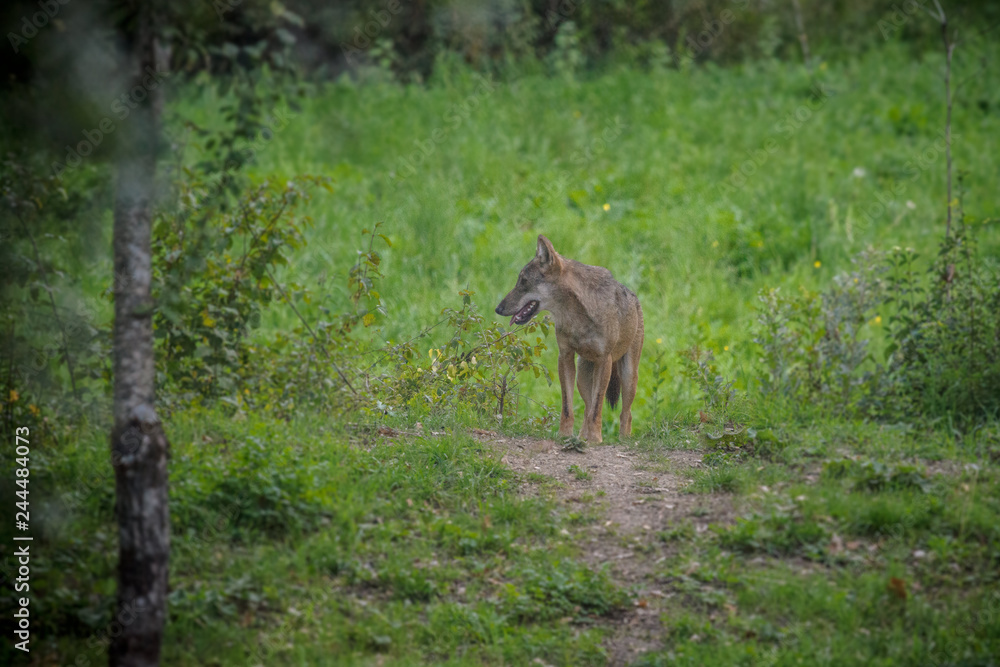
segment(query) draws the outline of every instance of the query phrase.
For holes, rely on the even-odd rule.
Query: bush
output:
[[[432,347],[428,353],[429,363],[417,363],[418,357],[412,340],[389,348],[386,353],[394,363],[383,372],[366,379],[366,384],[372,386],[376,406],[385,411],[410,407],[437,410],[445,408],[456,409],[461,405],[471,409],[481,416],[502,421],[507,416],[516,414],[519,400],[519,374],[526,371],[552,382],[548,369],[538,360],[546,347],[543,339],[553,327],[549,320],[533,320],[523,327],[507,330],[495,322],[486,323],[472,299],[473,292],[465,290],[459,292],[463,306],[459,309],[446,308],[442,311],[443,319],[451,332],[451,339],[441,347]],[[533,333],[535,341],[528,340]]]
[[[964,428],[1000,415],[1000,268],[993,259],[980,256],[966,218],[960,214],[956,232],[942,243],[938,258],[923,264],[912,250],[895,248],[891,253],[865,252],[855,260],[856,270],[835,276],[833,284],[822,293],[803,292],[795,298],[782,295],[778,289],[761,292],[756,343],[761,347],[766,374],[762,381],[766,390],[843,414],[885,419],[945,418]],[[880,351],[875,343],[888,341]]]
[[[1000,269],[994,260],[980,257],[967,226],[961,223],[957,233],[942,245],[940,258],[930,266],[923,281],[915,268],[916,258],[912,252],[898,252],[892,259],[892,291],[889,299],[896,307],[896,315],[890,320],[889,333],[892,342],[886,350],[889,398],[898,413],[917,413],[933,416],[949,416],[962,425],[994,418],[1000,413]]]
[[[931,487],[931,480],[920,466],[909,464],[895,464],[878,461],[866,461],[860,462],[847,458],[825,462],[822,474],[834,479],[852,479],[854,490],[875,492],[889,489],[898,490],[916,490],[922,493],[928,492]]]
[[[596,572],[586,567],[569,562],[558,562],[545,568],[527,570],[523,573],[524,583],[521,591],[511,583],[502,590],[503,608],[522,622],[537,622],[569,617],[574,618],[585,616],[611,616],[624,610],[631,597],[615,585],[604,571]]]
[[[249,364],[253,351],[251,333],[258,324],[263,309],[286,294],[274,277],[274,268],[286,263],[289,252],[304,246],[303,228],[310,223],[309,217],[296,218],[296,208],[308,199],[308,184],[326,184],[324,180],[305,177],[280,184],[267,180],[250,188],[233,207],[227,207],[225,198],[216,196],[212,184],[194,179],[179,184],[180,201],[189,203],[178,210],[161,214],[154,224],[154,297],[159,305],[154,318],[160,386],[190,397],[196,395],[208,398],[231,397],[243,389],[239,370]]]
[[[350,306],[336,313],[302,285],[278,282],[277,270],[306,245],[303,233],[312,220],[296,212],[309,199],[312,186],[328,187],[327,180],[305,176],[286,182],[263,180],[230,206],[223,188],[195,175],[178,181],[180,209],[160,214],[154,229],[154,294],[159,306],[154,318],[160,399],[167,408],[220,399],[236,413],[264,410],[285,418],[308,410],[339,413],[358,408],[381,415],[403,410],[469,409],[492,418],[516,414],[519,399],[518,375],[525,370],[552,381],[539,359],[551,324],[545,319],[508,332],[495,322],[486,323],[468,291],[461,291],[462,308],[445,308],[440,321],[405,342],[371,350],[353,334],[384,321],[385,313],[379,288],[382,258],[375,243],[391,244],[378,225],[362,231],[367,243],[346,275]],[[253,335],[263,313],[277,303],[289,307],[301,325],[265,341]],[[444,345],[431,347],[425,359],[415,345],[441,323],[447,325],[451,338]]]

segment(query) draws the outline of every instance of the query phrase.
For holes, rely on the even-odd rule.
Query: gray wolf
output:
[[[643,313],[638,299],[633,292],[615,280],[608,269],[584,264],[559,255],[545,236],[539,235],[536,254],[521,270],[516,284],[495,309],[498,315],[511,317],[511,324],[524,325],[538,312],[545,310],[552,314],[559,352],[558,368],[562,397],[562,405],[559,434],[572,437],[574,427],[573,388],[574,378],[585,405],[584,422],[579,435],[580,440],[602,443],[601,422],[603,397],[614,410],[620,394],[622,402],[620,436],[631,435],[631,407],[636,393],[639,360],[644,340]]]

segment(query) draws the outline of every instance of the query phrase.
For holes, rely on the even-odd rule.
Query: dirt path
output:
[[[484,431],[477,437],[497,448],[507,465],[522,473],[543,475],[549,479],[527,484],[524,492],[552,494],[570,512],[594,512],[593,520],[572,531],[583,547],[585,560],[593,567],[607,566],[616,582],[635,591],[637,604],[616,623],[615,631],[606,643],[611,665],[627,665],[642,653],[659,648],[663,629],[660,616],[669,593],[664,591],[666,582],[657,575],[657,568],[669,555],[667,545],[657,537],[660,532],[690,521],[698,533],[707,530],[709,523],[731,522],[733,512],[730,499],[725,496],[684,494],[682,490],[689,481],[691,471],[701,465],[701,452],[680,450],[669,451],[654,461],[642,453],[620,444],[589,446],[582,453],[564,449],[558,441],[527,438],[507,438]]]

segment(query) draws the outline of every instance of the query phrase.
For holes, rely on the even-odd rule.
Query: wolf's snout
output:
[[[502,315],[501,309],[502,303],[495,308],[495,313],[499,315]]]

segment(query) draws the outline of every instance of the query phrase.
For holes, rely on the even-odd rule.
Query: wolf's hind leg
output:
[[[602,442],[601,421],[603,402],[609,383],[613,361],[609,355],[598,363],[593,363],[582,359],[578,367],[578,374],[582,379],[577,381],[586,406],[584,418],[584,424],[581,430],[580,439],[597,443]],[[584,364],[586,364],[586,383],[582,381],[584,370]]]
[[[631,407],[635,397],[637,388],[637,370],[630,351],[616,362],[621,379],[622,407],[620,419],[620,436],[627,436],[631,435],[632,418],[631,413]]]
[[[576,374],[575,353],[571,351],[565,353],[561,351],[558,358],[558,371],[561,389],[562,401],[559,435],[569,437],[573,436],[574,418],[573,398],[574,390],[574,382]]]
[[[630,436],[632,429],[631,407],[637,391],[639,361],[644,341],[644,327],[641,307],[636,303],[638,314],[638,327],[629,349],[623,357],[617,362],[622,386],[622,409],[620,421],[620,436]]]

